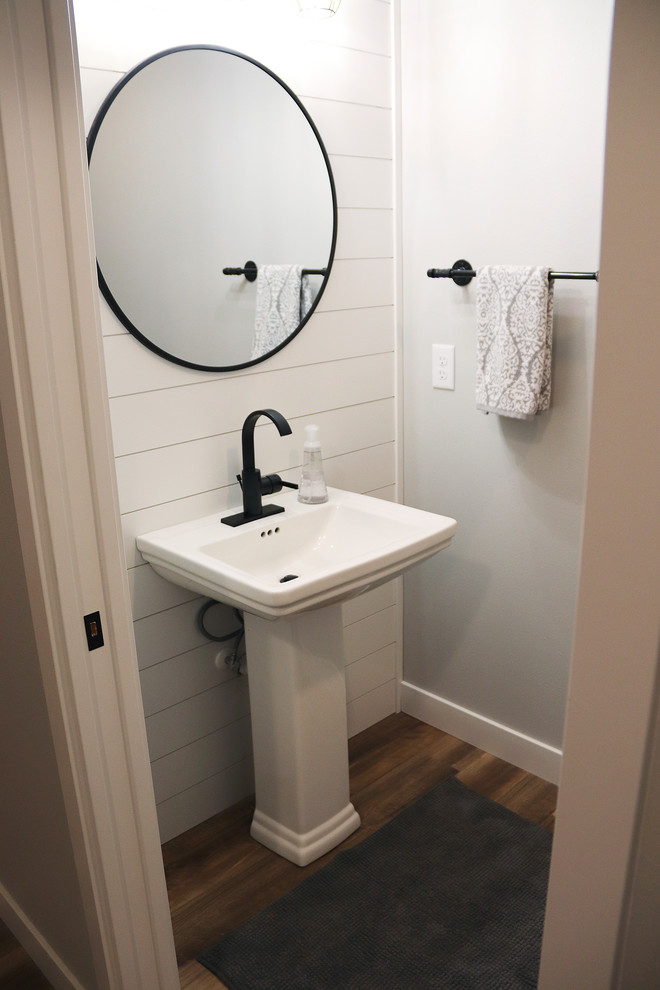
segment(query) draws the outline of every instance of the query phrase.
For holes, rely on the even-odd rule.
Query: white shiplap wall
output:
[[[240,467],[240,428],[248,411],[265,406],[278,408],[292,424],[293,435],[284,439],[266,422],[256,429],[257,464],[294,481],[301,461],[303,425],[313,420],[320,425],[328,484],[387,498],[395,498],[395,423],[391,8],[387,0],[349,0],[333,20],[303,29],[294,0],[129,0],[74,0],[87,127],[104,96],[128,68],[158,50],[182,44],[213,43],[252,55],[282,77],[302,99],[318,126],[331,159],[338,194],[339,231],[335,265],[319,309],[302,333],[280,353],[254,368],[223,375],[193,371],[162,360],[128,335],[102,302],[107,373],[126,554],[134,605],[135,629],[155,789],[163,841],[205,819],[253,790],[247,680],[214,665],[217,648],[197,631],[195,619],[201,600],[159,578],[141,559],[134,542],[136,534],[223,509],[240,501],[234,478]],[[398,617],[396,586],[391,583],[345,605],[349,733],[356,733],[394,710]],[[228,629],[236,624],[227,609]]]

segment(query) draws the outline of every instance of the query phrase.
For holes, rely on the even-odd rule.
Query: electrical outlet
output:
[[[434,388],[454,390],[455,386],[455,361],[454,357],[455,345],[448,345],[434,344],[432,347],[432,384]]]

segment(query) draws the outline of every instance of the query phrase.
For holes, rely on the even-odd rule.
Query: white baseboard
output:
[[[541,778],[556,784],[559,780],[562,756],[562,751],[507,727],[411,684],[403,681],[401,685],[401,706],[403,711],[462,740]]]
[[[0,916],[33,961],[56,990],[85,990],[54,949],[36,928],[4,886],[0,882]]]

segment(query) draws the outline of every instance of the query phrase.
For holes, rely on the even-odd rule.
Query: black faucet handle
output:
[[[262,495],[267,495],[276,493],[281,491],[282,487],[285,487],[297,489],[299,485],[285,481],[277,474],[272,474],[261,477],[261,491]]]

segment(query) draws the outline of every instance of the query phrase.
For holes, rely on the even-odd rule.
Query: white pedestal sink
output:
[[[360,825],[349,795],[343,629],[340,602],[390,579],[450,544],[456,528],[455,519],[360,495],[329,488],[329,502],[319,505],[301,505],[292,491],[274,498],[286,511],[233,528],[222,524],[219,514],[137,537],[137,546],[154,569],[168,580],[244,610],[256,784],[256,806],[251,832],[256,839],[301,867],[335,846]]]

